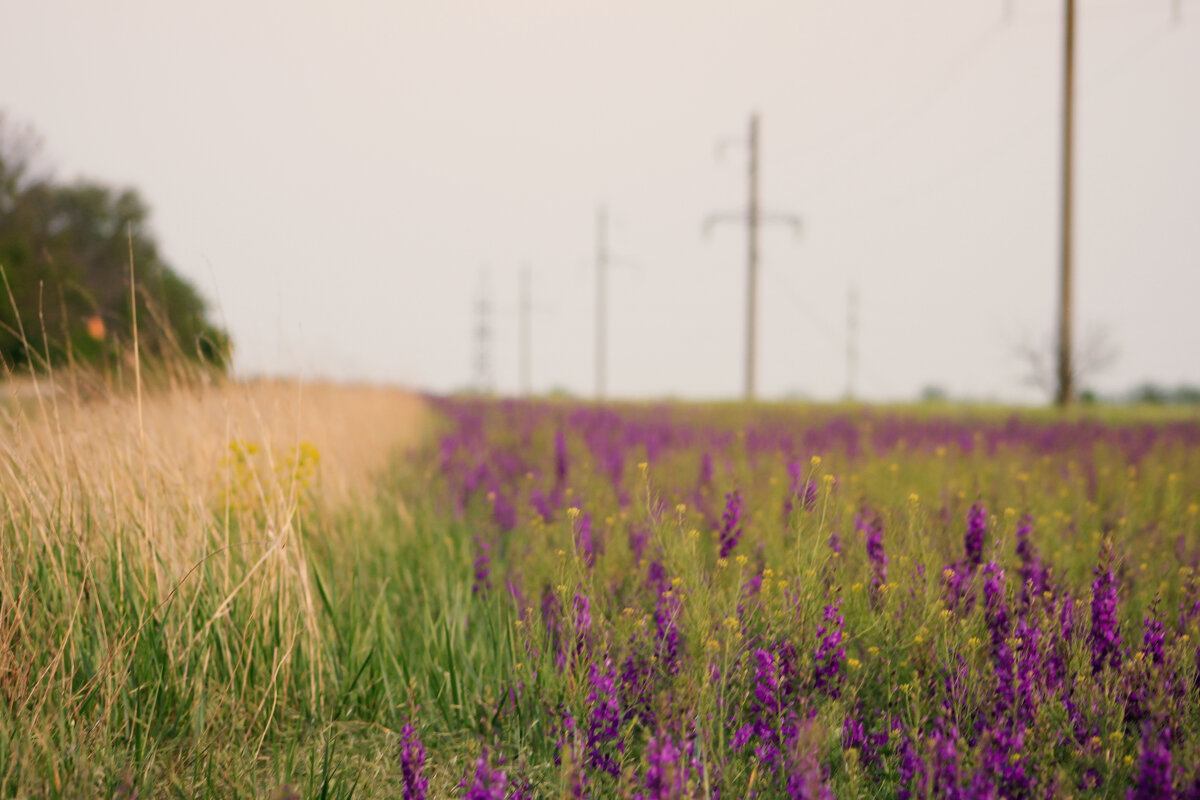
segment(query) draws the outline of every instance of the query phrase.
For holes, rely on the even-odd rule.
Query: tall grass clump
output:
[[[324,553],[347,545],[346,509],[375,498],[371,477],[385,467],[392,450],[416,444],[421,401],[400,391],[267,381],[240,383],[172,365],[137,366],[139,383],[122,388],[113,376],[71,370],[10,376],[0,400],[0,771],[0,795],[81,797],[170,795],[255,796],[286,785],[337,787],[330,730],[345,681],[337,640],[342,632],[326,614],[314,549]]]

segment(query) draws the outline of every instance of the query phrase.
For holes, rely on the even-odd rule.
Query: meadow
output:
[[[1200,423],[1195,418],[1133,411],[1065,415],[1009,411],[717,405],[621,405],[413,397],[383,390],[223,384],[85,398],[71,392],[7,405],[0,493],[0,792],[6,796],[531,798],[1200,797]]]

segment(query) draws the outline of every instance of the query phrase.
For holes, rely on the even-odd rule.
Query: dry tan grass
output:
[[[72,517],[82,513],[101,514],[117,526],[137,525],[151,542],[187,560],[199,554],[179,539],[180,530],[210,526],[213,510],[249,502],[267,512],[267,528],[280,528],[302,498],[325,505],[343,504],[370,487],[370,478],[396,450],[414,447],[422,433],[426,410],[421,399],[411,392],[385,387],[273,380],[203,384],[192,380],[154,391],[113,393],[102,392],[85,400],[61,378],[57,383],[43,378],[35,388],[30,380],[9,381],[0,400],[0,492],[9,508],[44,509]]]

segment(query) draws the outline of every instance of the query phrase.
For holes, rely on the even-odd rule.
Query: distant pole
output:
[[[530,270],[527,265],[523,265],[520,270],[519,279],[519,367],[520,393],[527,397],[532,394],[531,377],[531,360],[532,338],[531,320],[532,315],[531,279]]]
[[[852,283],[848,292],[847,312],[846,389],[846,397],[850,400],[855,399],[857,386],[858,358],[858,324],[859,320],[858,307],[859,300],[857,287]]]
[[[479,290],[476,305],[476,318],[474,331],[476,348],[475,361],[475,386],[477,391],[484,394],[490,394],[492,390],[492,379],[490,351],[491,347],[491,306],[486,271],[481,271]]]
[[[748,139],[748,191],[747,214],[747,301],[745,375],[744,397],[749,401],[755,399],[756,377],[757,327],[757,297],[758,275],[759,184],[758,177],[759,118],[757,114],[751,114]]]
[[[759,198],[759,115],[755,113],[751,115],[747,142],[748,154],[748,199],[744,215],[712,215],[706,221],[704,227],[706,231],[719,222],[737,219],[744,222],[747,228],[747,270],[745,371],[744,396],[747,401],[754,401],[756,393],[757,317],[758,312],[757,303],[759,255],[758,235],[761,222],[787,222],[798,232],[800,225],[799,219],[793,215],[762,214]]]
[[[596,396],[597,400],[603,400],[606,392],[606,349],[607,307],[607,270],[608,266],[607,235],[607,210],[602,206],[597,209],[596,226],[596,277],[595,344]]]
[[[1065,408],[1072,403],[1074,395],[1072,357],[1072,261],[1073,193],[1074,59],[1075,33],[1075,0],[1065,0],[1064,42],[1062,154],[1062,187],[1060,275],[1060,305],[1056,405]]]

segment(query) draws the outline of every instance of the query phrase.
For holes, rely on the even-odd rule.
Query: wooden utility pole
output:
[[[1062,153],[1062,186],[1060,274],[1060,297],[1056,405],[1065,408],[1071,404],[1074,397],[1072,355],[1072,286],[1073,170],[1074,80],[1075,0],[1065,0],[1064,41]]]
[[[757,293],[759,260],[758,249],[759,205],[758,157],[759,137],[759,120],[757,114],[753,114],[750,120],[748,152],[748,184],[749,188],[747,207],[747,299],[745,377],[744,395],[747,400],[755,399],[756,381],[757,327]]]
[[[800,227],[800,219],[792,215],[762,213],[759,200],[759,117],[756,113],[751,115],[747,142],[748,152],[748,201],[744,213],[713,215],[706,220],[704,227],[706,232],[720,221],[744,221],[747,230],[746,346],[744,396],[747,401],[754,401],[756,392],[757,316],[757,299],[759,256],[758,235],[761,222],[783,222],[789,224],[798,232]]]
[[[607,271],[609,258],[607,244],[607,216],[605,207],[599,207],[597,211],[596,224],[596,277],[595,344],[596,396],[597,400],[603,400],[606,392],[606,371],[607,301]]]
[[[531,277],[528,265],[522,265],[519,276],[519,368],[520,394],[527,397],[532,393],[531,379],[532,319]]]

